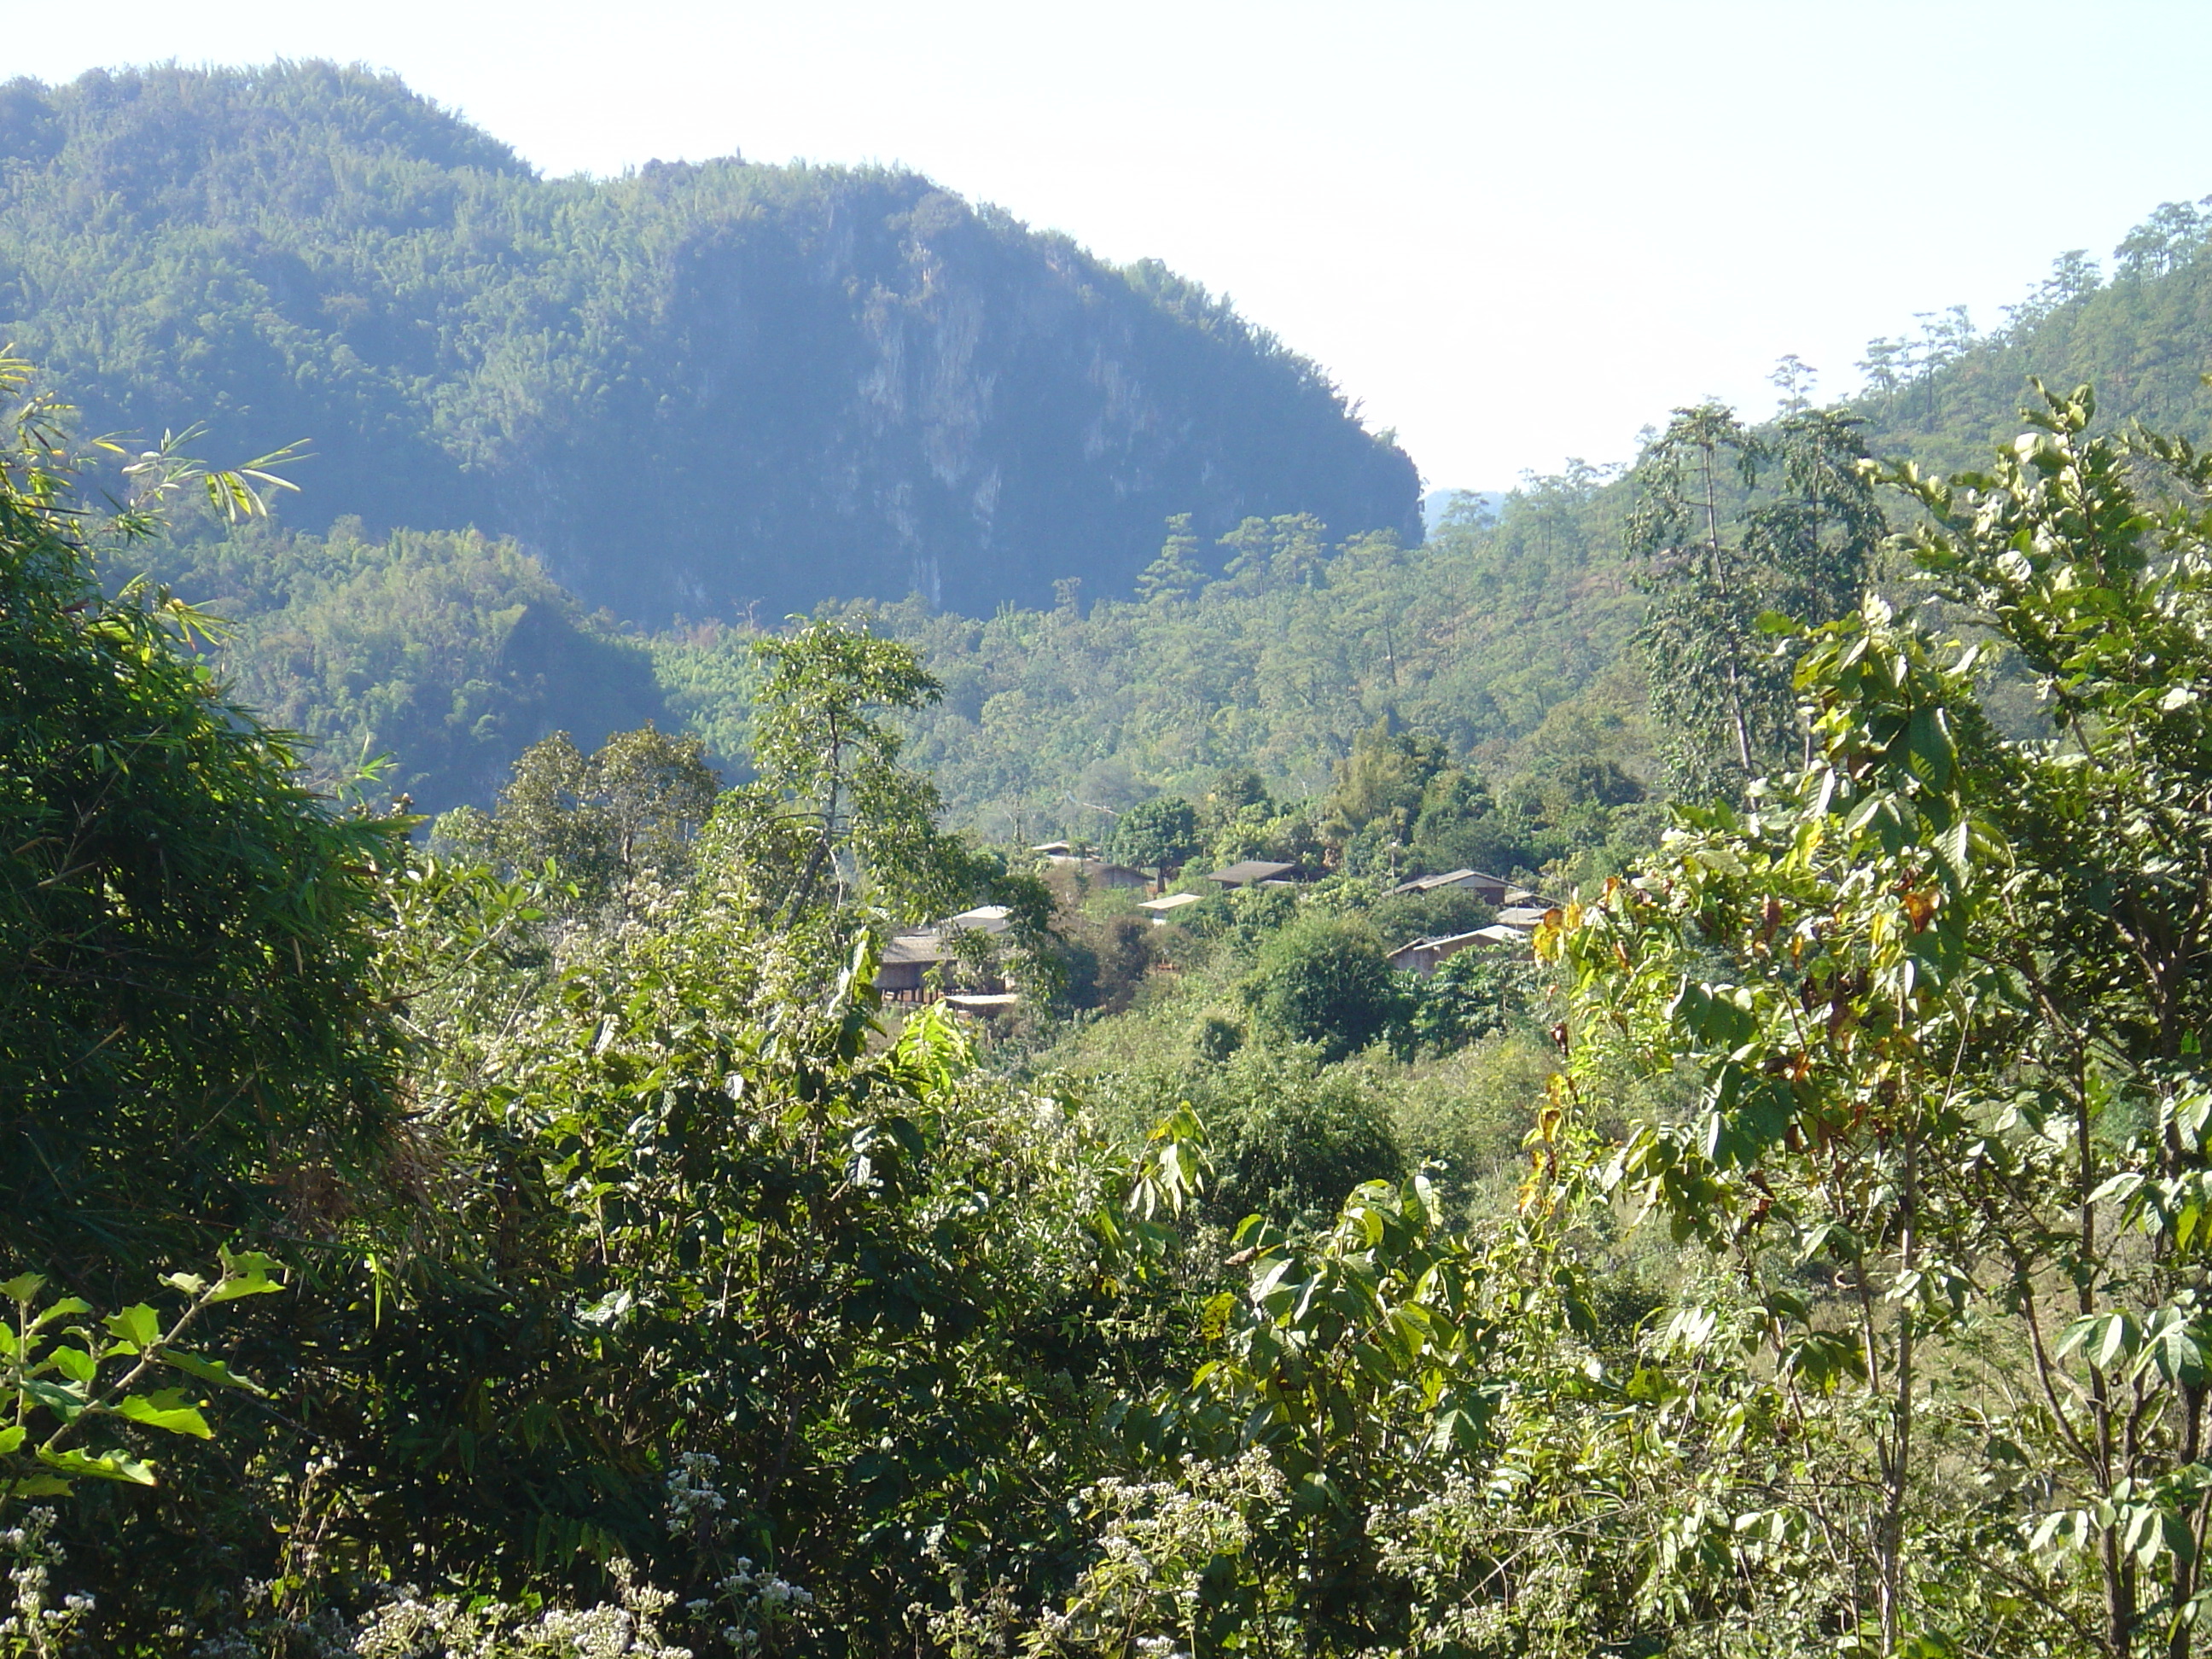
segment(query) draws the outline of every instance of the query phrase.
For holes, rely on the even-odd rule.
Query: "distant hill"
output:
[[[307,438],[314,452],[288,519],[307,531],[355,515],[368,531],[477,528],[515,538],[583,600],[639,622],[782,612],[832,597],[906,597],[970,613],[1052,600],[1054,581],[1079,578],[1087,598],[1122,593],[1158,549],[1164,519],[1188,511],[1209,540],[1248,517],[1309,512],[1335,526],[1421,534],[1413,464],[1360,422],[1317,368],[1158,264],[1120,269],[908,173],[715,162],[653,166],[616,181],[540,179],[510,149],[385,76],[314,62],[256,70],[96,71],[58,89],[21,80],[0,88],[0,337],[49,367],[98,428],[150,431],[204,418],[209,451],[227,459]]]
[[[2159,207],[2113,251],[2110,272],[2079,251],[2060,257],[2051,275],[1994,329],[1977,334],[1960,311],[1935,316],[1919,337],[1870,342],[1867,365],[1872,385],[1856,406],[1869,421],[1871,442],[1879,453],[1914,456],[1925,465],[1948,470],[1982,466],[1992,447],[2020,431],[2018,410],[2033,397],[2031,375],[2063,392],[2087,382],[2098,392],[2101,424],[2116,427],[2133,419],[2202,444],[2212,441],[2212,399],[2201,378],[2212,368],[2212,213],[2205,204],[2168,203]]]

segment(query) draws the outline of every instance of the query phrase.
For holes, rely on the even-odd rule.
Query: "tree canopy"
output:
[[[400,857],[397,823],[335,810],[301,785],[291,747],[231,703],[185,643],[207,620],[155,587],[102,585],[94,551],[141,532],[158,500],[138,499],[104,522],[73,493],[64,411],[33,391],[23,363],[0,362],[0,394],[9,404],[0,473],[0,1162],[8,1252],[88,1285],[255,1230],[322,1226],[344,1185],[379,1164],[396,1115],[399,1055],[374,966],[380,873]],[[179,482],[174,471],[138,479],[142,496]]]

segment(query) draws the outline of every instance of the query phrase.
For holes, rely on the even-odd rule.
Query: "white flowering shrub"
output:
[[[675,1599],[666,1592],[635,1583],[625,1563],[614,1565],[618,1601],[582,1610],[552,1608],[529,1613],[501,1604],[404,1595],[378,1609],[361,1623],[346,1653],[359,1659],[693,1659],[690,1649],[667,1644],[658,1626]]]
[[[50,1538],[56,1516],[52,1509],[41,1507],[29,1510],[20,1522],[0,1534],[0,1550],[9,1562],[10,1595],[7,1616],[0,1620],[0,1656],[36,1656],[38,1659],[61,1653],[81,1622],[94,1610],[90,1596],[60,1594],[54,1586],[52,1569],[64,1559],[64,1550]]]
[[[713,1537],[720,1533],[728,1500],[712,1482],[720,1461],[710,1454],[694,1451],[682,1454],[665,1480],[665,1505],[670,1531],[678,1536]]]
[[[763,1568],[757,1568],[749,1558],[738,1557],[730,1572],[716,1583],[717,1592],[728,1620],[719,1633],[740,1656],[750,1656],[771,1646],[781,1628],[796,1621],[814,1601],[811,1593]],[[703,1602],[691,1604],[702,1613],[713,1604]]]
[[[711,1454],[692,1451],[681,1454],[665,1481],[665,1510],[670,1533],[690,1542],[714,1593],[686,1601],[684,1611],[700,1621],[719,1620],[715,1633],[741,1659],[776,1650],[784,1637],[798,1632],[815,1602],[812,1594],[747,1556],[732,1553],[730,1502],[747,1496],[741,1487],[726,1495],[715,1483],[720,1461]]]
[[[1175,1480],[1149,1482],[1105,1480],[1085,1490],[1075,1502],[1094,1519],[1098,1558],[1084,1573],[1062,1609],[1044,1611],[1025,1644],[1033,1655],[1137,1653],[1146,1659],[1188,1659],[1195,1650],[1219,1645],[1212,1626],[1225,1615],[1234,1626],[1249,1632],[1270,1617],[1265,1586],[1255,1571],[1250,1546],[1288,1506],[1285,1484],[1266,1451],[1255,1449],[1223,1465],[1186,1456]]]

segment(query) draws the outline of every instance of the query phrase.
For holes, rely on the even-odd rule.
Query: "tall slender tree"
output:
[[[1867,456],[1855,419],[1829,410],[1802,410],[1764,429],[1749,428],[1725,405],[1708,404],[1681,410],[1642,459],[1627,537],[1650,605],[1638,636],[1653,709],[1668,734],[1668,756],[1678,789],[1695,798],[1736,794],[1749,779],[1786,761],[1802,761],[1806,736],[1790,685],[1790,665],[1759,623],[1771,612],[1819,625],[1848,612],[1858,597],[1887,526],[1863,470]]]

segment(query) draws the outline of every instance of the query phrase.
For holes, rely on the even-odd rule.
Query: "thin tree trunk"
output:
[[[823,805],[820,836],[792,893],[778,927],[780,932],[793,925],[811,895],[823,866],[832,851],[840,791],[839,767],[842,761],[842,745],[832,744],[830,781]]]
[[[1708,533],[1708,572],[1716,594],[1723,592],[1724,585],[1723,561],[1717,525],[1717,503],[1715,477],[1716,454],[1711,444],[1703,447],[1705,499]],[[1731,649],[1728,676],[1730,715],[1740,763],[1747,778],[1753,769],[1747,716],[1743,706],[1740,669]]]
[[[2076,1098],[2077,1208],[2081,1270],[2077,1272],[2077,1311],[2085,1318],[2094,1313],[2096,1247],[2096,1216],[2093,1195],[2098,1185],[2093,1127],[2083,1057],[2076,1051]],[[2100,1559],[2106,1614],[2106,1647],[2114,1659],[2124,1659],[2130,1651],[2137,1613],[2132,1565],[2116,1529],[2107,1528],[2100,1540]],[[2090,1364],[2088,1397],[2092,1420],[2091,1447],[2096,1456],[2099,1483],[2109,1491],[2118,1478],[2110,1384],[2102,1366]]]
[[[1902,1302],[1898,1311],[1891,1429],[1882,1455],[1885,1494],[1877,1540],[1881,1615],[1885,1656],[1897,1653],[1902,1638],[1904,1614],[1903,1543],[1913,1431],[1914,1334],[1911,1305]],[[1917,1139],[1908,1133],[1904,1150],[1901,1256],[1902,1271],[1908,1276],[1917,1268]]]

